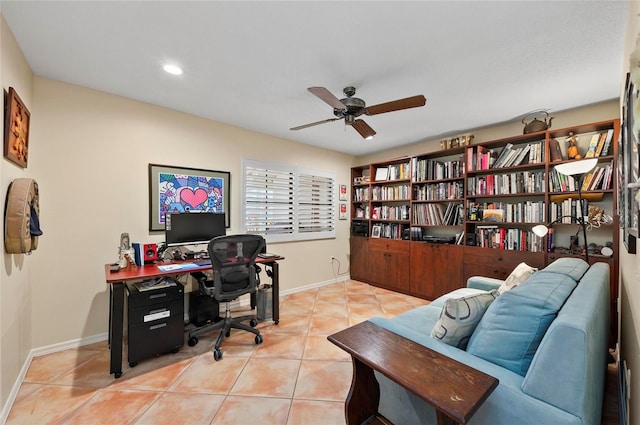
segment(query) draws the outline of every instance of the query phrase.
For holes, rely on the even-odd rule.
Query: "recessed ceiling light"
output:
[[[183,74],[183,72],[181,68],[175,65],[168,65],[170,64],[162,66],[165,72],[175,75],[179,75]]]

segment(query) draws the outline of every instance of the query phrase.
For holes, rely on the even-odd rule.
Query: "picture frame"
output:
[[[371,237],[374,238],[380,238],[381,236],[381,225],[379,224],[375,224],[372,226]]]
[[[340,203],[339,206],[339,220],[346,220],[348,217],[347,208],[347,204],[343,203]]]
[[[343,184],[340,184],[339,187],[339,200],[342,201],[346,201],[348,200],[347,185]]]
[[[638,235],[639,219],[638,203],[634,197],[634,188],[628,185],[638,181],[638,143],[640,143],[640,137],[634,127],[635,122],[640,120],[640,116],[635,116],[634,111],[640,101],[638,90],[630,79],[628,73],[627,78],[623,103],[622,145],[618,153],[618,168],[622,170],[622,185],[618,187],[619,198],[624,198],[619,203],[619,215],[623,230],[624,243],[628,253],[635,254],[637,250],[636,245]]]
[[[4,147],[3,152],[5,158],[17,165],[23,168],[27,168],[29,148],[29,137],[30,113],[27,107],[22,101],[13,87],[9,87],[8,93],[5,91]]]
[[[171,212],[208,212],[225,213],[225,227],[230,228],[230,176],[230,172],[223,171],[155,164],[148,164],[149,184],[149,231],[165,231],[165,214]]]

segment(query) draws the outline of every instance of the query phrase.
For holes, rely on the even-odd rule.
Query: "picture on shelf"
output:
[[[492,222],[502,222],[504,217],[504,210],[500,209],[486,209],[482,211],[483,221]]]
[[[380,238],[381,234],[381,225],[379,224],[375,224],[372,228],[372,232],[371,237],[374,238]]]

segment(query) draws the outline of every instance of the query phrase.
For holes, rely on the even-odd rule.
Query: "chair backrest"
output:
[[[257,273],[254,266],[256,258],[266,244],[263,236],[246,234],[215,237],[208,243],[208,251],[211,259],[214,276],[214,296],[216,300],[223,302],[230,301],[242,295],[255,292],[257,284]]]

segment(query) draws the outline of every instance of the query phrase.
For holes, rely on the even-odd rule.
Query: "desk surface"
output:
[[[161,263],[138,266],[134,269],[130,270],[121,270],[117,272],[110,272],[111,264],[104,264],[106,283],[114,283],[132,280],[147,279],[162,276],[189,273],[199,271],[203,271],[213,269],[211,264],[181,269],[166,271],[162,271],[156,266],[161,265],[188,263],[194,264],[196,260],[181,262],[177,261],[166,263]],[[268,264],[285,259],[279,256],[268,258],[256,258],[255,264]]]

